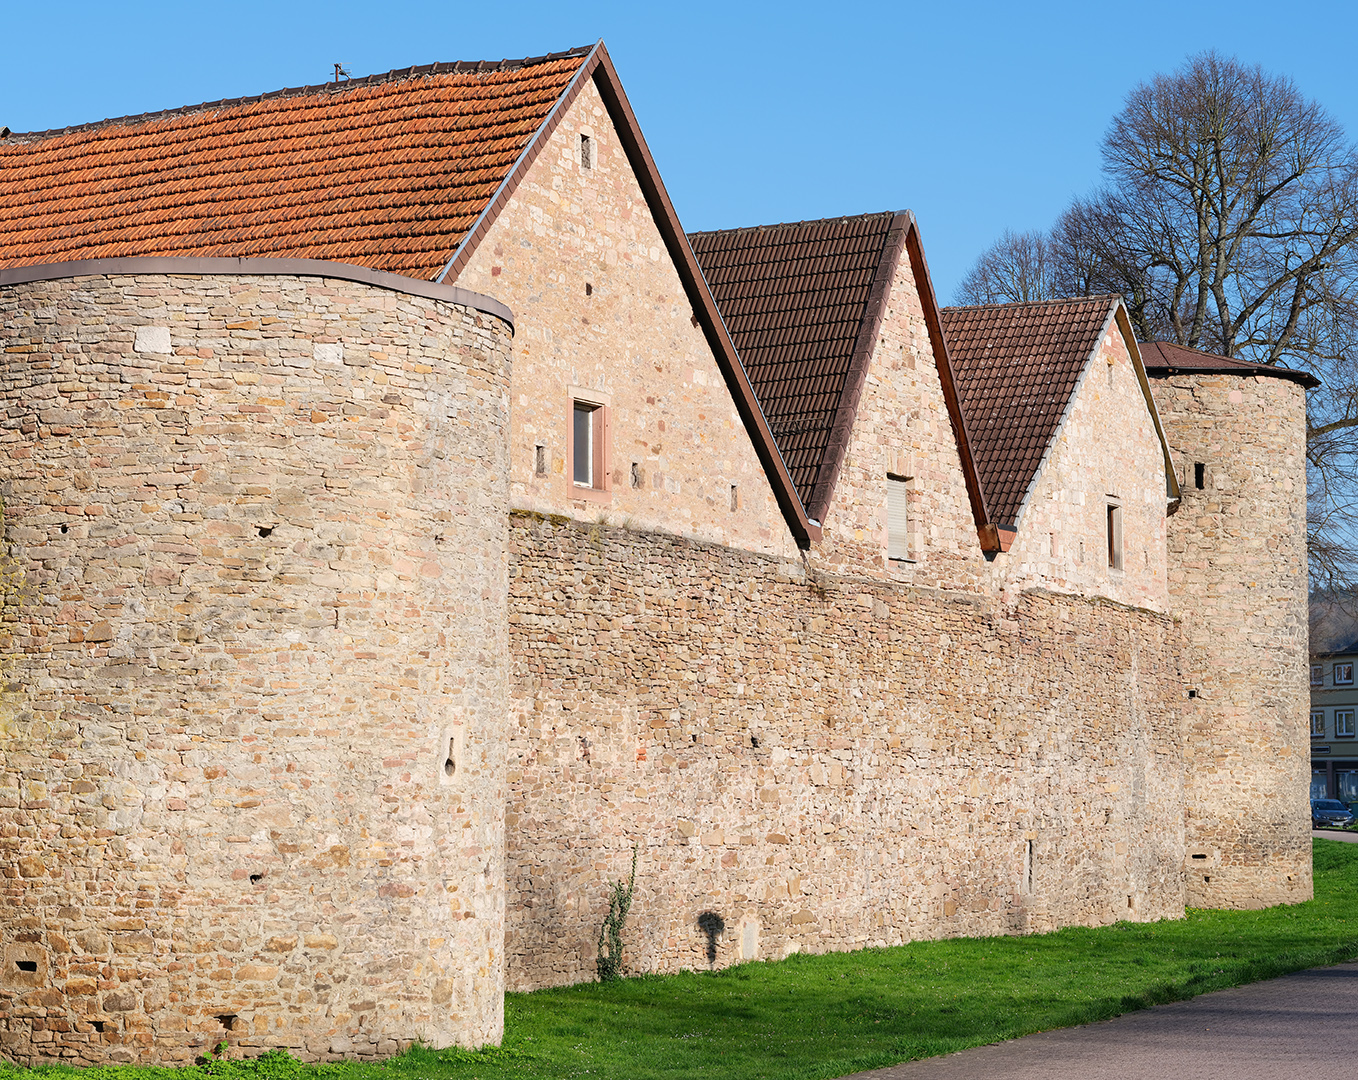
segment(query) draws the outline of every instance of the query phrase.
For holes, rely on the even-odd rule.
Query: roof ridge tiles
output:
[[[845,223],[865,222],[872,219],[890,220],[907,210],[870,212],[865,214],[765,224],[724,229],[691,231],[687,234],[691,241],[696,238],[712,236],[737,236],[743,239],[765,231],[823,226]]]
[[[1048,306],[1100,302],[1110,302],[1121,299],[1121,295],[1116,293],[1105,293],[1078,297],[1055,298],[1043,300],[1011,302],[975,305],[955,305],[947,306],[942,309],[951,313],[958,312],[977,312],[1003,310],[1011,310],[1023,308],[1035,311]]]
[[[44,130],[10,133],[0,140],[0,144],[34,140],[109,127],[127,126],[275,100],[281,98],[340,93],[416,78],[452,74],[481,74],[511,72],[549,62],[587,55],[594,46],[590,45],[534,57],[493,61],[449,61],[406,67],[345,80],[342,84],[333,82],[278,89],[257,94],[211,101]]]

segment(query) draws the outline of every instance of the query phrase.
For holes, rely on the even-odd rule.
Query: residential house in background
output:
[[[1337,798],[1349,803],[1358,803],[1358,686],[1355,682],[1355,667],[1358,663],[1358,606],[1350,595],[1314,597],[1311,604],[1311,651],[1309,669],[1310,699],[1309,723],[1312,767],[1310,789],[1311,798]]]

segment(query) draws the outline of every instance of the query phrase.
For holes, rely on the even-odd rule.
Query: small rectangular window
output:
[[[548,474],[547,453],[545,445],[539,444],[535,446],[535,475],[539,477],[544,477]]]
[[[597,406],[576,402],[573,409],[573,481],[577,486],[594,487],[594,431],[595,425],[593,415],[597,410]]]
[[[632,462],[630,469],[630,481],[631,487],[635,489],[642,487],[643,483],[642,469],[639,462]]]
[[[590,136],[581,133],[580,140],[580,158],[582,170],[592,170],[594,163],[594,154],[593,141]]]
[[[1335,663],[1333,669],[1333,680],[1335,685],[1352,685],[1354,681],[1353,674],[1353,665],[1350,661],[1349,663]]]
[[[1203,490],[1205,486],[1205,463],[1195,463],[1194,468],[1194,480],[1195,488],[1199,490]]]
[[[1347,709],[1343,710],[1336,710],[1334,715],[1335,727],[1335,737],[1340,738],[1353,738],[1355,734],[1354,721],[1354,710]]]
[[[888,474],[887,478],[888,560],[907,561],[911,558],[908,534],[908,478]]]
[[[730,510],[734,512],[739,509],[739,496],[738,487],[735,483],[730,486]]]
[[[1112,569],[1122,570],[1123,566],[1123,544],[1122,509],[1120,505],[1107,503],[1107,544],[1108,566]]]
[[[1310,714],[1310,734],[1312,738],[1323,738],[1325,733],[1324,710],[1313,710]]]
[[[608,415],[609,410],[605,400],[590,400],[594,393],[585,388],[571,388],[572,417],[567,468],[573,487],[604,493],[610,491]],[[580,491],[581,496],[595,498]]]
[[[1310,686],[1323,686],[1324,682],[1323,675],[1323,665],[1310,665]]]

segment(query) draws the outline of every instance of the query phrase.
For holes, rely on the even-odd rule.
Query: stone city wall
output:
[[[394,1052],[415,1037],[433,1045],[498,1040],[502,1029],[503,719],[505,704],[508,324],[468,308],[326,277],[145,275],[90,276],[7,286],[0,294],[5,351],[0,376],[0,483],[5,515],[4,705],[0,718],[0,851],[4,855],[0,1046],[10,1060],[189,1062],[222,1040],[254,1052],[280,1046],[309,1059]]]
[[[1305,393],[1300,384],[1276,378],[1184,374],[1151,380],[1182,491],[1182,504],[1168,519],[1169,597],[1189,645],[1185,674],[1187,903],[1200,908],[1260,907],[1312,897],[1311,841],[1308,796],[1310,779],[1306,528]],[[1203,465],[1202,488],[1197,487],[1197,464]]]
[[[1101,601],[1028,591],[1009,609],[977,595],[933,591],[875,578],[808,576],[803,561],[767,558],[658,534],[516,514],[511,519],[510,599],[513,729],[509,750],[507,985],[522,990],[591,978],[609,881],[626,875],[632,844],[641,849],[627,960],[633,971],[665,971],[964,934],[993,934],[1183,915],[1183,787],[1178,630],[1166,616]]]

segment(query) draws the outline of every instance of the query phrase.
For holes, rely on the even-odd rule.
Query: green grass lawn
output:
[[[507,996],[504,1047],[479,1052],[415,1050],[384,1063],[304,1067],[281,1055],[175,1071],[122,1067],[85,1070],[81,1080],[194,1080],[195,1074],[273,1080],[305,1075],[347,1080],[415,1080],[583,1077],[624,1080],[700,1078],[827,1078],[1041,1031],[1108,1018],[1139,1008],[1358,956],[1358,845],[1315,841],[1315,900],[1304,904],[1255,912],[1191,911],[1184,920],[1060,931],[1036,936],[918,942],[901,947],[750,963],[717,972],[645,977]],[[45,1066],[36,1070],[0,1069],[0,1080],[48,1078],[73,1070]]]

